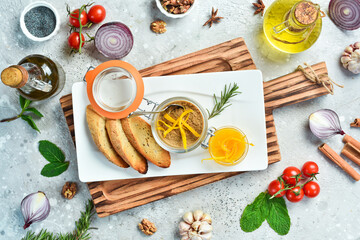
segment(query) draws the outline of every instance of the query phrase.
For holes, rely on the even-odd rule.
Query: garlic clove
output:
[[[205,234],[201,234],[200,236],[202,240],[210,240],[212,237],[212,232],[209,232]]]
[[[187,234],[186,236],[182,236],[181,240],[190,240],[190,238]]]
[[[193,237],[200,236],[200,235],[197,231],[193,230],[191,230],[187,233],[189,233],[189,237],[192,238]]]
[[[182,221],[181,221],[179,225],[180,236],[181,234],[182,236],[188,234],[188,232],[191,226],[188,224]]]
[[[208,222],[204,221],[205,222],[202,222],[200,226],[198,231],[200,234],[205,233],[203,234],[211,232],[213,228]]]
[[[193,236],[189,239],[192,240],[202,240],[201,236]]]
[[[210,225],[212,222],[212,220],[209,214],[205,213],[204,213],[201,219],[201,221],[205,221],[209,223]]]
[[[201,224],[201,221],[195,221],[191,226],[195,231],[199,231],[198,230]]]
[[[204,213],[202,210],[195,210],[193,215],[195,220],[195,221],[199,221],[202,217]]]
[[[188,212],[184,214],[183,219],[185,222],[191,225],[194,221],[193,213],[192,212]]]

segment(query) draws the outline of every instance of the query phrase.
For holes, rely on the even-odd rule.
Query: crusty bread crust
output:
[[[146,121],[139,117],[131,117],[127,118],[121,119],[121,123],[124,131],[128,139],[135,149],[139,152],[148,160],[157,166],[164,168],[168,168],[171,164],[171,160],[169,152],[161,148],[156,142],[153,136],[151,131],[151,127]]]
[[[122,158],[124,160],[134,169],[140,173],[145,174],[147,173],[148,167],[147,161],[131,144],[127,138],[122,127],[120,120],[116,120],[106,119],[106,129],[112,145],[115,150]]]
[[[94,109],[90,106],[92,105],[88,105],[86,109],[86,118],[91,135],[95,143],[98,148],[105,156],[108,160],[120,167],[125,168],[129,167],[129,166],[116,152],[112,146],[105,128],[105,123],[106,119],[94,111]]]

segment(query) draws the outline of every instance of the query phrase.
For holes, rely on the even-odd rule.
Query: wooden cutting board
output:
[[[107,216],[177,194],[211,183],[233,176],[240,174],[242,172],[229,172],[225,173],[202,174],[133,179],[96,182],[88,182],[89,190],[94,202],[98,216],[103,217]],[[227,42],[193,53],[144,69],[140,71],[143,77],[167,75],[200,73],[209,72],[232,71],[252,69],[257,69],[244,41],[241,37]],[[281,159],[272,110],[278,108],[288,105],[301,102],[328,94],[326,89],[307,80],[301,72],[295,72],[264,83],[264,90],[266,117],[267,136],[268,156],[269,164],[275,163]],[[72,97],[71,94],[61,97],[60,102],[73,140],[75,140],[72,104]],[[328,72],[324,62],[323,62],[312,66],[317,74],[323,74]]]

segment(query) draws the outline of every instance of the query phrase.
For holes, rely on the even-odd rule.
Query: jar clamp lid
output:
[[[85,76],[85,79],[87,83],[87,93],[89,100],[95,111],[105,117],[112,119],[119,119],[127,117],[132,112],[136,110],[141,104],[144,94],[144,84],[140,73],[131,64],[118,60],[112,60],[101,64],[94,69],[87,72]]]

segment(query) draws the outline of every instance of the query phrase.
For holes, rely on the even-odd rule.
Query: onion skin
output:
[[[360,0],[331,0],[329,6],[329,15],[330,17],[337,26],[342,29],[349,30],[354,30],[359,28],[360,26]]]
[[[310,129],[314,135],[321,139],[325,139],[338,134],[344,135],[345,134],[341,127],[338,115],[333,110],[327,109],[322,109],[312,113],[309,117],[309,125]]]
[[[132,34],[129,28],[124,24],[120,22],[108,22],[110,23],[103,24],[97,31],[95,35],[95,45],[98,51],[108,58],[115,59],[120,59],[128,55],[131,50],[133,46],[134,39]]]
[[[49,201],[46,196],[43,192],[39,191],[28,195],[22,200],[21,205],[21,209],[24,219],[25,223],[23,227],[25,229],[29,227],[32,223],[42,221],[47,218],[50,212],[50,205]]]

